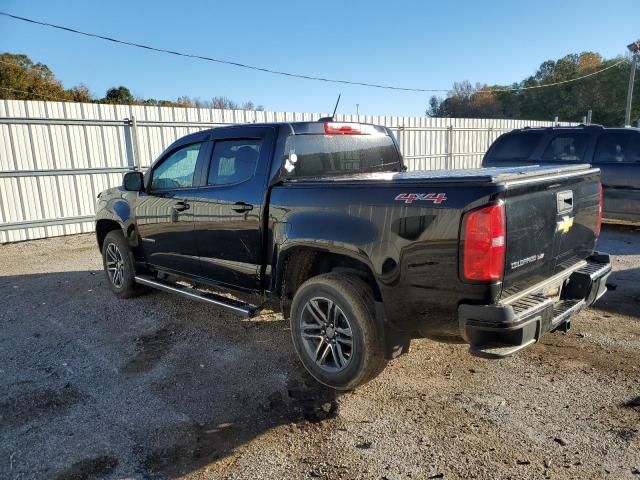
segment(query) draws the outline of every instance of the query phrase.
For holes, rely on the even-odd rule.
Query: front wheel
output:
[[[121,298],[129,298],[138,295],[143,290],[135,281],[135,265],[133,255],[129,246],[121,231],[114,230],[108,233],[104,239],[102,251],[104,269],[110,288],[115,294]]]
[[[292,302],[290,319],[293,342],[298,356],[309,373],[321,383],[339,390],[350,390],[367,382],[379,374],[385,368],[383,329],[375,319],[373,296],[370,287],[357,276],[337,273],[329,273],[314,277],[303,283],[296,293]]]

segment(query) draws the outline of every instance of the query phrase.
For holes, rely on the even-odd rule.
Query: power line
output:
[[[476,93],[480,93],[487,92],[491,93],[496,92],[505,92],[518,91],[543,88],[550,87],[573,82],[589,77],[597,75],[615,67],[623,63],[626,63],[626,60],[621,60],[613,64],[600,70],[578,77],[571,79],[545,84],[525,87],[513,88],[502,88],[482,90],[477,91]]]
[[[53,95],[46,94],[42,94],[35,92],[29,92],[17,89],[6,87],[0,87],[0,89],[17,93],[28,95],[34,95],[46,98],[62,101],[69,101],[68,99],[64,99]],[[0,63],[17,68],[26,70],[28,67],[15,63],[5,61],[0,59]],[[35,76],[35,72],[29,70],[29,73],[33,73]]]
[[[30,67],[23,65],[19,65],[21,64],[11,62],[7,62],[3,60],[0,60],[0,63],[10,66],[18,68],[27,70]],[[31,72],[34,73],[36,72]]]
[[[82,31],[72,28],[40,21],[3,12],[0,11],[0,15],[23,21],[30,23],[62,30],[90,37],[97,38],[115,43],[178,56],[192,58],[244,68],[279,75],[310,80],[361,86],[385,89],[420,92],[446,92],[449,90],[441,89],[427,89],[409,88],[363,82],[334,79],[280,71],[272,69],[250,65],[238,62],[193,54],[165,49],[123,40],[92,33]]]
[[[23,68],[22,66],[16,63],[8,62],[1,60],[0,59],[0,63],[2,63],[6,65],[13,66],[19,68]]]
[[[73,28],[45,22],[0,11],[0,15],[14,19],[38,25],[66,31],[115,43],[178,56],[203,60],[278,75],[309,80],[368,87],[383,89],[425,93],[444,92],[449,92],[449,89],[432,89],[412,88],[363,82],[335,79],[281,71],[273,69],[246,64],[238,62],[171,50],[155,47],[79,30]],[[547,84],[525,87],[480,90],[476,93],[511,92],[545,88],[575,82],[604,72],[614,67],[626,62],[626,60],[621,60],[614,64],[597,71],[572,79]]]
[[[5,87],[0,87],[1,90],[10,91],[15,93],[19,93],[29,95],[34,95],[39,96],[44,98],[48,98],[65,102],[70,100],[66,99],[62,99],[62,98],[51,95],[45,94],[40,94],[36,92],[29,92],[11,88]]]

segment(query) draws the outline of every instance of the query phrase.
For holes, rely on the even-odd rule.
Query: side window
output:
[[[547,147],[541,159],[547,161],[570,162],[577,162],[582,161],[588,142],[588,135],[581,133],[574,133],[572,134],[562,134],[553,138]]]
[[[640,134],[633,132],[606,132],[601,135],[598,141],[594,158],[594,163],[640,163]]]
[[[216,141],[214,147],[208,174],[207,185],[224,185],[242,182],[251,178],[255,173],[259,157],[262,141],[258,139],[235,139],[233,140],[226,140]]]
[[[160,190],[192,187],[197,160],[202,143],[195,143],[182,148],[176,151],[163,161],[158,167],[153,170],[151,190]]]

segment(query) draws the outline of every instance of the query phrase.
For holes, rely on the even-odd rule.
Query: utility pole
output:
[[[640,56],[640,40],[635,41],[637,42],[632,43],[627,46],[628,49],[631,53],[632,57],[631,64],[631,68],[628,87],[626,107],[625,118],[625,127],[631,127],[631,111],[633,91],[634,81],[635,77],[635,73]]]

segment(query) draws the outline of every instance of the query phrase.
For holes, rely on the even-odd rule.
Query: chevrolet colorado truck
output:
[[[531,344],[550,331],[569,328],[572,316],[604,295],[611,267],[608,255],[594,250],[600,230],[602,193],[598,169],[583,164],[407,172],[394,135],[386,127],[357,123],[339,123],[328,118],[313,122],[258,124],[221,127],[184,136],[165,150],[144,175],[136,170],[125,174],[122,186],[103,191],[97,201],[96,234],[109,286],[120,298],[132,297],[148,286],[175,293],[247,316],[255,315],[265,301],[277,300],[290,324],[294,347],[303,365],[319,382],[340,390],[352,389],[377,376],[389,360],[407,351],[412,338],[426,337],[438,340],[469,343],[471,353],[489,357],[505,357]],[[229,290],[253,294],[257,305],[228,297]]]

